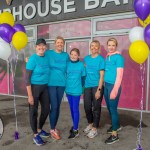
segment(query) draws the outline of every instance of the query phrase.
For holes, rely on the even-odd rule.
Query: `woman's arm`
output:
[[[123,77],[123,73],[124,69],[122,68],[117,68],[117,73],[116,80],[114,86],[114,88],[118,90],[121,85],[122,79]]]
[[[31,105],[35,104],[34,103],[33,94],[32,96],[31,82],[32,70],[26,70],[26,85],[28,97],[28,103]]]
[[[110,99],[115,99],[118,93],[119,88],[121,85],[121,83],[122,81],[124,68],[117,68],[117,72],[116,79],[115,83],[110,95]]]

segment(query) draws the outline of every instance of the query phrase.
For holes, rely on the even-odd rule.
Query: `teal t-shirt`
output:
[[[50,70],[49,65],[49,59],[46,55],[42,56],[40,56],[35,53],[36,54],[31,55],[26,65],[26,69],[28,70],[32,70],[31,80],[31,84],[41,85],[46,84],[48,84],[49,74]]]
[[[84,75],[85,77],[85,70],[83,62],[80,61],[76,62],[71,62],[71,61],[67,63],[67,72],[66,83],[66,87],[65,91],[67,95],[68,94],[75,96],[79,96],[82,95],[82,79],[81,79]]]
[[[67,53],[65,52],[58,53],[54,51],[56,50],[48,50],[47,49],[46,54],[49,58],[50,68],[50,72],[48,86],[65,86],[66,82],[66,72],[67,62],[69,61],[69,57]]]
[[[114,84],[116,80],[117,70],[117,68],[124,68],[124,59],[122,55],[120,54],[113,54],[115,55],[108,56],[105,61],[105,69],[104,78],[104,82],[105,82],[109,83]]]
[[[91,55],[89,55],[85,57],[84,60],[86,71],[85,86],[86,88],[91,87],[95,87],[99,85],[100,75],[100,70],[104,70],[104,58],[100,55],[96,56],[98,57],[92,58]]]

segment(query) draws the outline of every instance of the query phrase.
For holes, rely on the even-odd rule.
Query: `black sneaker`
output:
[[[108,144],[112,144],[119,141],[119,139],[118,135],[116,136],[112,135],[107,139],[106,139],[105,143]]]
[[[110,133],[111,135],[112,131],[112,125],[107,131],[107,133]],[[121,125],[117,130],[117,132],[122,130],[122,129]]]
[[[72,126],[69,132],[71,134],[73,131],[73,126]]]
[[[78,136],[79,136],[78,130],[74,130],[69,134],[71,135],[67,138],[72,139],[73,139],[77,137]]]

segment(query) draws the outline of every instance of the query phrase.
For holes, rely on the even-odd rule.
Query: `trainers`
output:
[[[73,126],[72,126],[69,132],[71,134],[73,131]]]
[[[108,144],[112,144],[119,141],[119,139],[118,135],[116,136],[112,135],[107,139],[106,139],[105,143]]]
[[[112,125],[107,131],[107,133],[112,133]],[[121,125],[117,130],[117,132],[122,130],[122,129]]]
[[[50,133],[48,133],[43,130],[40,130],[42,131],[38,133],[39,136],[44,138],[48,138],[50,135]]]
[[[71,135],[67,138],[72,139],[73,139],[77,137],[78,135],[79,137],[79,133],[78,130],[74,130],[69,134]]]
[[[51,137],[57,140],[60,140],[61,139],[59,134],[58,131],[59,130],[53,129],[55,130],[50,130]]]
[[[90,138],[95,138],[93,137],[97,136],[98,132],[97,134],[97,130],[95,130],[91,129],[89,133],[86,135]]]
[[[43,145],[44,143],[44,142],[40,136],[38,134],[37,136],[33,138],[34,143],[39,146]]]
[[[84,129],[84,133],[88,134],[91,130],[92,129],[91,125],[89,125]]]
[[[54,130],[58,133],[57,134],[61,135],[60,134],[60,131],[59,130],[55,128]]]

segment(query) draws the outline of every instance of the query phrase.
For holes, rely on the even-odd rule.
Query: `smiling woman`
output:
[[[40,38],[41,39],[37,39],[35,49],[36,49],[36,53],[35,53],[29,57],[29,59],[26,65],[26,85],[28,97],[29,109],[30,123],[34,136],[33,141],[39,146],[44,144],[44,142],[41,137],[45,137],[43,138],[49,137],[49,133],[47,133],[43,130],[42,129],[46,120],[47,116],[48,116],[50,107],[49,106],[49,98],[47,84],[48,84],[49,74],[50,69],[49,68],[49,58],[45,55],[46,47],[46,42],[44,39]],[[41,113],[38,122],[38,108],[39,102],[41,105]],[[38,123],[38,130],[37,127],[37,121]]]
[[[1,140],[3,133],[3,128],[4,130],[3,126],[3,123],[1,117],[0,120],[0,138]]]

